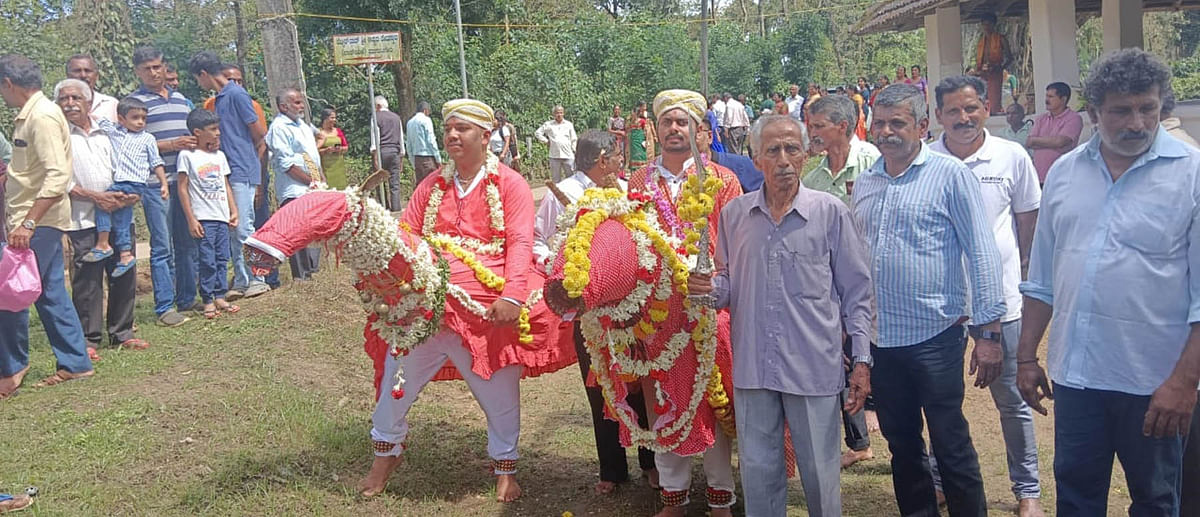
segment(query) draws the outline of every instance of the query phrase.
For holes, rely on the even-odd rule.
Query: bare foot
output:
[[[661,489],[659,474],[656,468],[644,470],[642,475],[645,477],[650,488],[657,490]]]
[[[844,469],[858,462],[873,459],[874,455],[872,449],[869,447],[861,451],[848,450],[843,453],[841,457],[841,467]]]
[[[941,490],[936,490],[935,493],[936,500],[939,507],[946,506],[947,502],[944,492]]]
[[[1020,500],[1018,510],[1019,517],[1044,517],[1044,513],[1040,505],[1040,500],[1037,498],[1026,498]]]
[[[866,425],[869,433],[876,433],[880,432],[880,426],[876,412],[872,410],[867,410],[865,415]]]
[[[512,502],[519,498],[521,494],[520,486],[517,482],[514,474],[503,474],[498,475],[496,487],[497,501],[502,502]]]
[[[403,462],[403,456],[376,456],[369,472],[359,485],[360,493],[363,497],[373,497],[381,493],[385,490],[388,478],[393,471]]]
[[[666,506],[653,517],[686,517],[686,508],[682,506]],[[714,513],[718,509],[713,509]],[[714,514],[714,516],[718,514]]]
[[[612,493],[616,488],[616,484],[610,481],[600,481],[594,485],[594,490],[596,494],[601,495],[607,495]]]
[[[731,517],[733,516],[731,508],[714,508],[710,507],[710,517]]]
[[[28,366],[9,377],[0,378],[0,400],[6,399],[16,392],[20,386],[25,376],[29,370]]]

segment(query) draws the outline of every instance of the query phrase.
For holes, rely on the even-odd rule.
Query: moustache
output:
[[[962,122],[954,124],[953,128],[954,130],[969,129],[973,129],[977,128],[977,124],[972,121],[968,121],[966,122]]]
[[[893,145],[898,146],[904,144],[904,140],[898,136],[892,135],[894,136],[882,136],[877,139],[877,144],[882,145]]]
[[[1144,131],[1121,131],[1118,136],[1118,139],[1123,141],[1132,140],[1144,140],[1149,137],[1149,133]]]

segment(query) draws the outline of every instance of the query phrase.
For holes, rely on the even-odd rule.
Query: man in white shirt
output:
[[[66,79],[57,84],[54,90],[55,98],[69,124],[72,160],[72,179],[67,190],[71,201],[71,217],[70,230],[66,232],[76,257],[81,256],[93,248],[96,242],[95,206],[109,211],[139,202],[138,195],[106,191],[113,182],[112,147],[110,137],[98,127],[98,117],[90,114],[94,94],[84,80]],[[118,259],[115,255],[99,262],[87,263],[77,260],[69,262],[72,300],[82,326],[89,354],[94,360],[99,357],[95,350],[102,344],[106,330],[111,343],[125,349],[141,350],[149,344],[135,337],[133,329],[137,273],[112,277]],[[107,281],[108,289],[106,319],[104,287]]]
[[[728,93],[724,94],[726,106],[723,125],[726,127],[730,138],[727,151],[739,154],[744,154],[744,144],[749,128],[750,123],[745,108],[744,104],[735,99]]]
[[[553,108],[553,119],[547,121],[535,131],[534,135],[541,143],[548,144],[551,174],[554,182],[559,182],[564,177],[569,176],[574,173],[574,151],[578,138],[572,123],[565,119],[565,110],[563,106],[558,105]]]
[[[716,138],[722,142],[726,142],[728,138],[726,131],[725,120],[725,114],[727,106],[721,95],[717,94],[712,96],[712,110],[715,115],[718,127],[714,129]]]
[[[800,95],[800,87],[796,84],[791,84],[789,88],[789,96],[785,99],[788,109],[788,115],[798,120],[803,120],[803,110],[805,103],[805,98]]]
[[[320,166],[319,152],[314,136],[316,130],[303,119],[305,111],[305,95],[294,88],[287,88],[276,99],[278,114],[272,122],[266,136],[266,142],[271,154],[270,164],[276,177],[276,195],[281,207],[308,192],[312,184],[325,181]],[[293,280],[307,281],[319,268],[320,246],[312,246],[298,252],[289,259]]]
[[[985,83],[979,77],[962,75],[946,78],[935,88],[936,114],[945,131],[940,139],[930,145],[931,150],[957,157],[973,171],[979,180],[986,213],[989,217],[1001,258],[1003,290],[1007,312],[1001,319],[1003,356],[993,358],[1004,363],[1000,375],[988,385],[986,378],[976,382],[977,387],[989,387],[1000,416],[1002,433],[1006,444],[1009,472],[1014,495],[1019,501],[1020,517],[1041,516],[1037,449],[1031,409],[1022,399],[1016,385],[1017,363],[1016,354],[1020,331],[1022,299],[1019,289],[1023,269],[1028,260],[1041,197],[1037,174],[1031,159],[1021,144],[993,136],[983,126],[989,115]]]
[[[68,59],[66,66],[66,77],[83,81],[88,85],[92,93],[92,103],[91,117],[108,120],[117,124],[117,108],[118,100],[111,96],[103,94],[96,90],[96,83],[99,76],[99,72],[92,56],[85,54],[78,54]]]

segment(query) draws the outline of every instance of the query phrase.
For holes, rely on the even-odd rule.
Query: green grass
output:
[[[314,282],[292,286],[242,304],[242,313],[207,322],[198,317],[176,330],[154,326],[149,293],[140,296],[137,317],[141,336],[153,344],[142,353],[103,349],[95,378],[48,388],[32,388],[35,381],[53,372],[53,357],[34,317],[31,372],[19,396],[0,404],[0,491],[16,491],[33,484],[42,490],[29,516],[112,515],[252,515],[557,516],[570,509],[575,515],[648,516],[656,510],[657,496],[641,482],[629,483],[607,498],[591,493],[598,474],[587,404],[576,367],[522,382],[521,481],[525,496],[509,506],[494,502],[493,480],[487,471],[485,419],[463,382],[429,384],[411,413],[410,451],[385,495],[365,502],[355,495],[355,485],[371,463],[368,440],[373,393],[371,364],[361,349],[362,315],[345,269],[329,270],[332,259]],[[969,388],[966,409],[981,460],[992,515],[1007,515],[1012,507],[997,414],[986,391]],[[874,434],[876,458],[852,467],[842,475],[846,516],[895,515],[885,443]],[[1051,419],[1038,416],[1045,507],[1053,509]],[[1119,515],[1128,502],[1122,477],[1116,474],[1109,514]],[[704,515],[702,473],[696,462],[692,515]],[[798,479],[791,482],[789,515],[806,515]]]

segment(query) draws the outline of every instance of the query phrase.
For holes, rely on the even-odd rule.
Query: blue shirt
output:
[[[734,172],[738,179],[744,192],[752,192],[760,189],[764,180],[762,171],[758,170],[751,159],[747,157],[735,154],[724,152],[717,152],[716,157],[719,164],[728,168]]]
[[[1151,147],[1115,182],[1101,156],[1098,135],[1055,161],[1047,176],[1031,256],[1028,280],[1020,285],[1023,294],[1054,307],[1048,342],[1048,370],[1053,381],[1068,387],[1117,391],[1142,396],[1151,395],[1168,377],[1182,354],[1192,324],[1200,321],[1200,275],[1190,275],[1200,270],[1200,153],[1159,129]]]
[[[406,146],[410,157],[422,156],[433,157],[440,163],[440,156],[431,119],[422,112],[418,112],[406,123]]]
[[[215,112],[220,119],[220,148],[227,158],[231,173],[228,180],[232,183],[242,183],[256,186],[261,183],[261,166],[249,126],[258,122],[258,117],[248,93],[239,85],[230,80],[217,95],[214,102]]]
[[[130,95],[146,103],[148,111],[146,127],[144,131],[148,132],[159,142],[190,135],[186,125],[186,119],[191,110],[188,105],[188,100],[178,92],[167,87],[168,96],[165,98],[161,95],[146,89],[144,85]],[[177,175],[176,166],[178,151],[161,153],[167,178],[169,183],[175,183]],[[159,185],[157,177],[151,177],[147,181],[148,185]]]
[[[156,140],[147,131],[132,132],[105,119],[98,119],[97,123],[100,128],[110,138],[113,152],[113,182],[129,182],[147,184],[151,170],[164,164],[163,160],[158,152]],[[155,184],[159,184],[156,177]]]
[[[271,123],[266,139],[271,155],[270,164],[275,173],[276,183],[276,196],[279,201],[298,197],[308,192],[309,183],[299,181],[286,172],[293,166],[297,166],[314,176],[319,172],[311,168],[319,168],[320,158],[314,135],[315,129],[302,119],[293,120],[280,112]]]
[[[854,215],[871,252],[873,279],[875,283],[878,316],[877,345],[881,347],[911,346],[931,339],[967,315],[980,325],[999,320],[1006,313],[1002,290],[1000,257],[984,206],[978,180],[972,171],[957,158],[933,152],[923,142],[918,155],[904,172],[892,179],[885,170],[885,160],[881,158],[857,180],[853,193]],[[971,310],[967,305],[967,283],[971,286]]]

